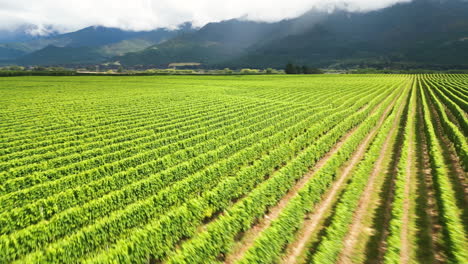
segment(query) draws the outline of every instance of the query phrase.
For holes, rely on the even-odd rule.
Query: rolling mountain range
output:
[[[99,26],[93,27],[88,27],[78,31],[65,34],[54,35],[21,42],[9,42],[0,44],[0,61],[16,62],[23,65],[61,65],[84,64],[92,64],[102,62],[115,56],[124,54],[133,51],[138,51],[176,36],[184,32],[190,32],[194,30],[189,22],[179,26],[178,30],[159,29],[148,31],[127,31],[115,28],[108,28]]]
[[[386,64],[395,63],[432,66],[443,65],[459,66],[468,65],[468,42],[466,38],[468,34],[468,2],[454,0],[450,1],[416,0],[407,4],[399,4],[377,11],[365,13],[354,13],[339,11],[333,13],[300,34],[293,34],[259,45],[250,48],[243,57],[236,60],[237,64],[258,66],[268,63],[285,61],[293,58],[296,63],[312,63],[316,66],[370,64]]]
[[[231,20],[208,24],[199,29],[195,29],[189,24],[183,25],[177,30],[160,29],[148,32],[132,32],[100,27],[92,27],[71,33],[16,43],[0,44],[0,59],[24,65],[60,65],[81,64],[119,61],[125,66],[145,65],[162,66],[176,62],[198,62],[208,67],[282,67],[288,62],[324,67],[349,67],[357,65],[380,66],[402,65],[408,67],[468,67],[468,0],[413,0],[412,2],[398,4],[376,11],[363,13],[338,10],[327,12],[312,10],[297,18],[273,23],[268,23],[240,20]]]

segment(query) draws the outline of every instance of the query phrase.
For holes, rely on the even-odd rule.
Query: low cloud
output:
[[[400,2],[407,2],[411,0],[296,0],[278,1],[264,0],[199,0],[195,1],[191,0],[81,0],[77,1],[55,0],[0,0],[0,30],[15,30],[25,25],[33,25],[29,30],[31,34],[46,34],[52,31],[65,32],[73,31],[87,26],[98,25],[109,27],[116,27],[128,30],[149,30],[162,27],[173,28],[182,23],[189,21],[198,27],[210,22],[242,17],[252,20],[272,22],[283,19],[296,17],[313,8],[324,10],[331,10],[337,6],[351,11],[367,11],[379,9]]]

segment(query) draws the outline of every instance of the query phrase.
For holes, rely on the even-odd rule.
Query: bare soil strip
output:
[[[350,252],[340,252],[337,262],[340,263],[365,263],[369,256],[366,250],[369,240],[373,238],[377,232],[376,233],[375,221],[379,215],[381,204],[383,203],[381,195],[388,189],[388,168],[391,161],[390,155],[393,150],[392,147],[386,155],[385,162],[385,168],[375,180],[374,184],[374,188],[371,193],[367,206],[362,209],[357,210],[362,210],[362,214],[360,217],[360,227],[357,228],[358,232],[350,235],[354,236],[349,238],[345,237],[344,241],[350,240],[351,245],[349,247]],[[343,259],[345,253],[347,258]]]
[[[302,230],[300,230],[295,241],[288,246],[285,257],[283,258],[282,263],[296,263],[297,258],[301,255],[309,241],[311,236],[318,230],[322,221],[326,214],[333,205],[343,186],[347,181],[353,169],[363,157],[371,141],[375,136],[379,128],[381,127],[389,113],[394,106],[396,101],[396,98],[380,118],[378,123],[364,139],[345,166],[341,171],[337,179],[323,197],[322,201],[318,204],[312,212],[306,216],[306,220],[304,222]]]
[[[411,194],[414,177],[414,170],[413,168],[415,160],[414,133],[414,129],[410,129],[408,136],[408,151],[406,168],[405,173],[405,185],[404,194],[402,223],[401,238],[401,247],[400,251],[401,263],[405,264],[410,263],[412,252],[411,253],[410,228],[410,219],[413,212],[411,211],[412,203],[411,198]],[[410,122],[414,122],[415,113],[414,104],[411,109],[409,109],[407,122],[407,126]]]
[[[354,218],[350,228],[349,232],[345,238],[343,248],[338,259],[338,263],[352,263],[352,258],[354,249],[358,240],[358,238],[363,229],[363,220],[366,216],[368,211],[372,204],[373,196],[379,176],[383,175],[382,172],[388,164],[385,164],[386,159],[386,155],[391,149],[390,147],[395,138],[404,108],[403,103],[398,110],[397,117],[394,122],[388,136],[383,145],[378,159],[375,164],[369,179],[369,181],[360,199],[358,207],[353,217]]]
[[[224,263],[230,264],[235,262],[241,258],[245,253],[254,243],[258,235],[270,226],[272,221],[279,217],[280,214],[284,208],[289,202],[310,179],[314,176],[316,172],[324,166],[330,158],[332,156],[337,153],[346,140],[356,131],[357,126],[349,131],[317,162],[312,169],[299,180],[293,188],[279,201],[277,205],[269,209],[267,214],[261,219],[250,229],[244,233],[241,240],[237,242],[237,244],[231,252],[225,257]],[[378,109],[378,106],[371,111],[374,112]]]
[[[433,103],[430,99],[428,102],[433,117],[435,122],[435,131],[439,140],[441,144],[442,153],[445,159],[445,161],[450,172],[449,174],[452,185],[455,192],[456,196],[457,203],[462,212],[462,217],[463,223],[465,227],[466,232],[468,232],[468,189],[467,174],[464,170],[454,148],[453,144],[444,132],[439,115],[435,109]]]
[[[421,183],[419,187],[419,197],[417,202],[417,206],[420,207],[417,211],[421,211],[422,215],[419,216],[419,228],[417,237],[419,238],[417,250],[418,259],[423,262],[432,263],[443,263],[446,259],[441,241],[441,227],[437,202],[436,203],[434,184],[432,177],[429,155],[427,145],[427,139],[425,133],[425,127],[422,118],[422,112],[421,103],[418,101],[417,112],[417,126],[418,132],[416,133],[418,141],[419,162],[419,175]]]
[[[445,112],[452,123],[453,123],[459,128],[461,128],[461,126],[458,120],[451,111],[446,105],[443,105]],[[439,99],[440,101],[440,98]]]
[[[325,165],[329,158],[337,152],[348,138],[353,134],[356,129],[356,127],[344,135],[338,143],[334,145],[330,151],[324,155],[306,175],[298,181],[294,187],[281,199],[277,205],[269,209],[269,213],[264,216],[261,220],[244,234],[242,239],[238,242],[238,246],[230,254],[226,256],[224,263],[231,264],[229,263],[234,263],[242,257],[249,248],[253,245],[256,238],[261,232],[270,226],[272,221],[278,217],[283,209],[298,192],[314,175],[316,171],[317,171]]]
[[[377,263],[382,263],[384,255],[387,249],[386,245],[386,241],[389,234],[388,226],[391,219],[391,214],[394,197],[395,178],[398,172],[398,166],[401,156],[401,147],[404,137],[404,127],[407,120],[407,116],[405,116],[399,120],[398,132],[396,136],[396,140],[391,152],[389,154],[390,160],[388,168],[385,173],[385,183],[379,198],[379,205],[376,216],[373,220],[373,228],[375,232],[367,242],[366,254],[366,258],[365,262],[370,264]],[[406,102],[405,109],[408,105],[408,102]]]

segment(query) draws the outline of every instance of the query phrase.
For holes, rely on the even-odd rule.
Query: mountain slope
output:
[[[211,67],[282,67],[288,62],[318,66],[350,67],[357,65],[379,65],[383,67],[397,63],[414,67],[429,67],[441,65],[465,67],[468,63],[468,2],[461,0],[415,0],[408,3],[402,3],[376,11],[364,13],[337,10],[331,14],[315,11],[311,11],[295,19],[281,21],[276,23],[262,23],[247,21],[232,20],[209,24],[196,32],[176,38],[161,44],[150,47],[140,52],[131,53],[115,58],[126,65],[146,64],[153,65],[162,65],[174,62],[199,62]]]
[[[93,47],[115,43],[127,39],[136,37],[141,32],[131,32],[113,28],[97,27],[89,27],[78,31],[69,33],[36,38],[31,40],[20,42],[13,42],[0,44],[0,48],[11,50],[16,50],[17,54],[28,54],[42,49],[48,46],[63,47],[81,47],[88,46]],[[0,52],[0,59],[9,58],[8,53],[4,50]]]
[[[26,54],[27,53],[23,51],[15,48],[11,48],[7,46],[2,47],[1,45],[0,47],[0,60],[11,60],[22,56]]]
[[[179,30],[173,31],[162,29],[145,32],[130,32],[112,28],[92,27],[71,33],[19,43],[7,43],[0,46],[0,60],[10,60],[22,57],[17,61],[24,65],[39,64],[45,65],[66,64],[90,64],[105,61],[118,61],[127,66],[140,65],[163,66],[176,62],[198,62],[207,67],[277,67],[283,67],[287,62],[324,67],[352,67],[356,66],[395,67],[459,67],[468,68],[468,0],[414,0],[408,3],[402,3],[376,11],[364,13],[336,10],[330,13],[312,10],[297,18],[273,23],[257,22],[233,19],[216,23],[210,23],[198,30],[194,30],[190,24],[182,25]]]
[[[392,63],[405,63],[413,65],[468,65],[468,41],[463,41],[468,35],[468,2],[455,0],[446,1],[417,0],[410,3],[400,4],[377,11],[366,13],[352,13],[341,11],[335,12],[303,33],[280,38],[260,46],[251,47],[247,54],[233,62],[234,65],[255,65],[259,66],[270,65],[279,66],[288,61],[319,66],[338,65],[342,64],[347,65],[373,63],[381,64]]]
[[[140,52],[132,53],[117,57],[115,59],[126,65],[146,64],[153,65],[162,65],[174,62],[199,62],[205,64],[209,64],[218,62],[241,55],[246,48],[272,35],[274,30],[280,24],[263,23],[259,22],[235,20],[236,19],[215,23],[210,23],[199,30],[195,32],[184,34],[160,44],[152,46]]]
[[[97,49],[88,47],[62,47],[48,46],[45,48],[40,50],[24,56],[16,61],[21,65],[58,65],[81,64],[89,64],[98,63],[106,59]]]
[[[64,34],[49,38],[45,38],[23,43],[7,43],[0,46],[0,60],[11,59],[16,59],[17,63],[24,65],[57,65],[90,64],[99,63],[118,55],[122,55],[129,52],[139,51],[157,43],[160,43],[184,32],[190,32],[194,30],[189,22],[180,26],[179,30],[158,29],[150,31],[132,32],[113,28],[95,27],[89,27],[75,32]]]
[[[138,51],[176,36],[182,32],[189,32],[194,30],[189,22],[180,26],[178,30],[158,29],[150,31],[127,31],[115,28],[97,27],[90,27],[74,32],[46,37],[40,37],[36,39],[23,42],[13,42],[0,44],[0,60],[6,60],[17,59],[20,64],[33,64],[50,65],[60,61],[64,64],[73,64],[86,62],[93,63],[118,55],[122,55],[129,52]],[[66,56],[68,53],[79,50],[84,54],[80,59],[80,53],[70,56]],[[89,55],[93,53],[99,55],[94,59],[90,60]]]

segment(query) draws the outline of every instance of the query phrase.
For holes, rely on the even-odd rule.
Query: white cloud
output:
[[[37,26],[34,33],[38,34],[50,31],[51,28],[60,32],[73,31],[87,26],[98,25],[133,30],[148,30],[160,27],[172,28],[184,22],[191,21],[198,26],[202,26],[207,23],[233,18],[246,17],[253,20],[266,21],[275,21],[283,19],[296,17],[314,7],[322,9],[329,9],[336,5],[352,11],[365,11],[379,9],[398,2],[407,2],[411,0],[276,0],[32,0],[0,0],[0,30],[13,30],[24,24],[31,24]]]

